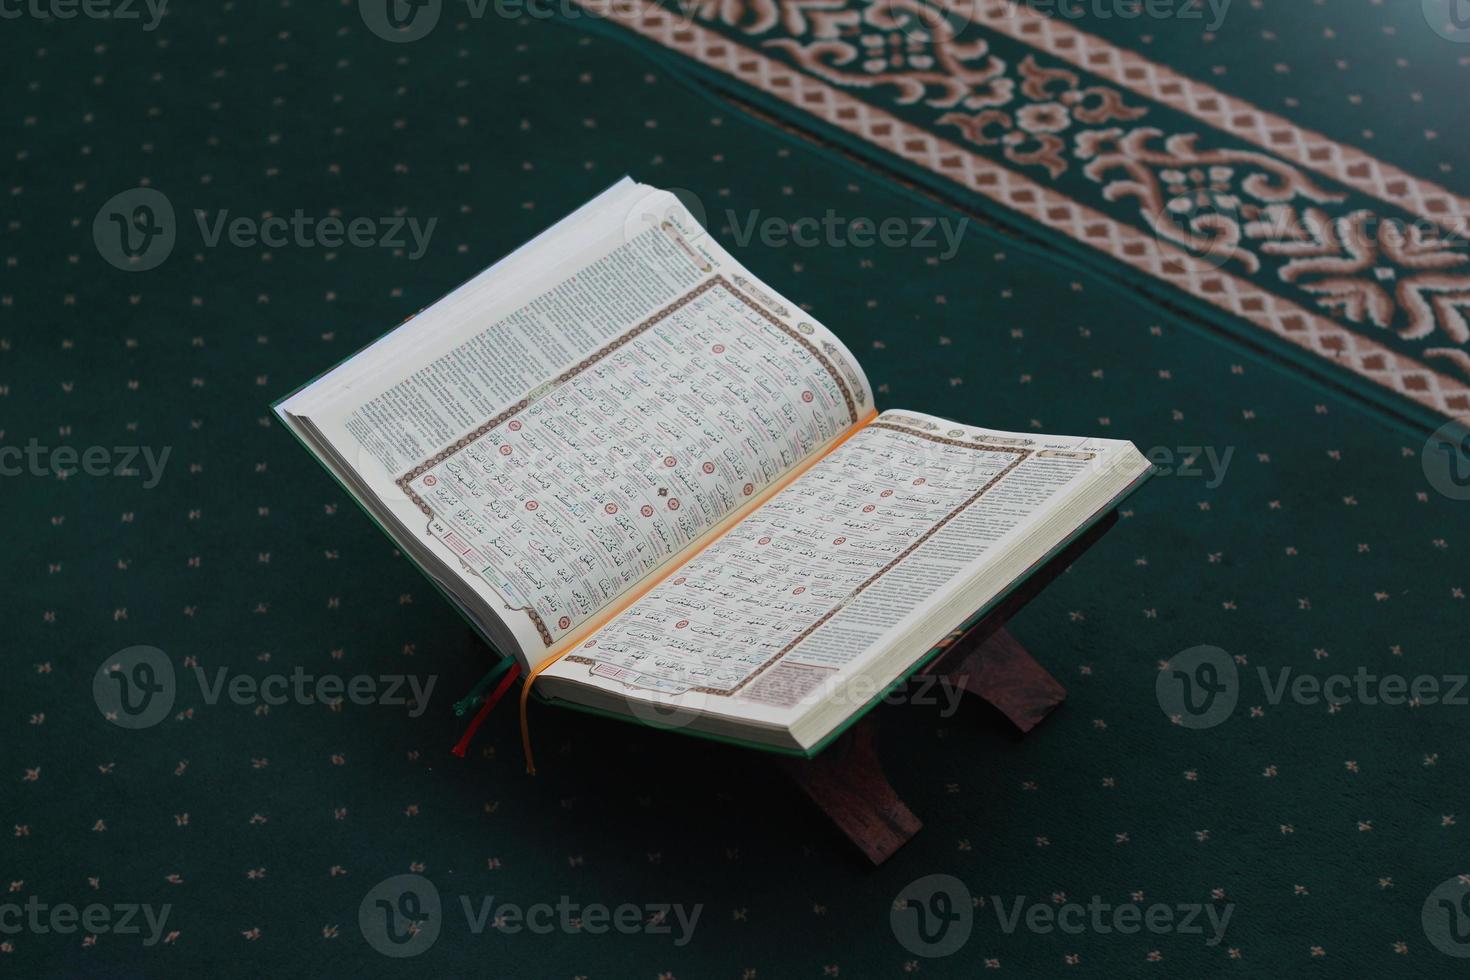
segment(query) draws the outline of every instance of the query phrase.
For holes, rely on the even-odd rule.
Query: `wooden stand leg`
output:
[[[884,773],[876,751],[877,720],[870,714],[815,760],[783,760],[782,766],[799,787],[875,865],[883,863],[922,828],[922,822],[901,800]],[[999,708],[1022,732],[1029,731],[1066,697],[1066,690],[1004,629],[996,629],[980,644],[971,645],[965,637],[927,669]]]
[[[863,719],[826,751],[813,760],[783,760],[784,769],[803,791],[828,817],[875,865],[882,863],[918,832],[923,824],[897,795],[884,774],[876,752],[876,721],[870,716]]]
[[[1023,732],[1028,732],[1066,698],[1066,690],[1004,628],[998,628],[973,648],[964,640],[925,668],[924,673],[937,675],[992,704]]]
[[[952,634],[942,645],[946,647],[921,673],[942,678],[996,706],[1021,732],[1029,732],[1066,698],[1066,689],[1003,628],[1007,621],[1117,521],[1117,513],[1111,511],[970,629]],[[896,794],[883,772],[876,751],[876,721],[871,713],[814,760],[783,760],[784,770],[874,864],[881,864],[917,833],[922,824]]]

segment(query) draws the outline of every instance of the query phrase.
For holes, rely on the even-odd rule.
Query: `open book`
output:
[[[1129,442],[992,431],[904,410],[877,411],[873,390],[856,358],[832,332],[746,269],[712,239],[674,195],[625,178],[538,237],[275,406],[278,415],[501,654],[515,657],[539,696],[652,723],[810,756],[920,664],[949,632],[985,611],[1145,479],[1151,467]]]

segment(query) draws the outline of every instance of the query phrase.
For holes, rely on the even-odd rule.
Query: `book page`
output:
[[[1101,458],[1125,443],[1000,434],[911,413],[888,412],[878,417],[584,641],[545,673],[668,704],[774,722],[788,721],[865,660],[904,624],[952,590],[981,564],[991,549],[1038,516],[1069,487],[1096,470]]]
[[[763,287],[704,234],[670,194],[656,200],[657,220],[614,232],[608,249],[509,310],[474,319],[443,352],[398,358],[376,386],[358,383],[350,399],[312,417],[340,452],[351,456],[402,522],[425,536],[512,628],[531,662],[793,468],[871,414],[872,392],[853,358],[828,330]]]

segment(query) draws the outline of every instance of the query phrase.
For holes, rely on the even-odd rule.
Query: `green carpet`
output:
[[[17,977],[390,976],[770,978],[938,976],[1455,976],[1465,964],[1434,947],[1420,914],[1429,894],[1466,867],[1470,706],[1275,702],[1258,674],[1452,676],[1465,671],[1468,506],[1431,486],[1420,453],[1443,412],[1148,279],[968,191],[961,193],[746,91],[760,118],[711,90],[711,72],[611,24],[451,15],[415,44],[388,44],[365,27],[354,3],[180,3],[154,31],[124,20],[6,21],[0,107],[8,142],[5,273],[0,282],[0,447],[106,447],[109,471],[130,456],[134,475],[7,475],[8,680],[2,691],[0,970]],[[881,401],[998,428],[1112,436],[1200,466],[1155,477],[1099,544],[1015,619],[1011,630],[1071,691],[1066,705],[1024,738],[983,706],[889,705],[877,710],[889,774],[926,829],[882,868],[868,868],[761,755],[545,707],[535,711],[539,775],[524,775],[514,711],[493,713],[464,761],[448,754],[466,722],[451,710],[492,661],[460,618],[269,415],[269,404],[495,260],[624,174],[697,195],[715,232],[755,270],[834,328],[862,359]],[[1395,166],[1470,194],[1461,123],[1466,51],[1426,30],[1416,6],[1265,10],[1239,5],[1208,49],[1173,43],[1178,24],[1087,27],[1341,140],[1367,147]],[[972,218],[959,249],[742,247],[733,242],[733,215]],[[211,245],[194,217],[293,215],[437,220],[424,256],[406,248]],[[192,668],[208,676],[410,675],[435,687],[418,706],[210,703]],[[701,907],[692,934],[474,931],[460,904]],[[1003,929],[992,895],[1004,905],[1202,905],[1231,912],[1222,942],[1187,933]],[[94,247],[93,220],[108,198],[144,184],[165,193],[179,220],[173,253],[151,272],[122,273]],[[379,881],[411,872],[431,880],[447,910],[436,943],[413,960],[382,956],[359,930],[359,908]],[[1238,704],[1218,726],[1173,725],[1155,693],[1163,662],[1201,644],[1225,649],[1239,669]],[[926,958],[902,943],[889,922],[901,890],[933,873],[956,877],[974,898],[969,940],[953,955]],[[122,649],[160,648],[180,680],[170,714],[134,731],[102,717],[92,679]],[[30,899],[50,906],[145,905],[168,916],[156,935],[10,927]],[[1404,310],[1384,328],[1313,311],[1449,378],[1454,336],[1402,337]],[[1274,257],[1236,274],[1295,304],[1314,303]],[[1333,83],[1318,38],[1331,28],[1358,72]],[[38,449],[41,470],[79,465]],[[1400,68],[1393,44],[1423,48]],[[1348,208],[1370,201],[1334,182]]]

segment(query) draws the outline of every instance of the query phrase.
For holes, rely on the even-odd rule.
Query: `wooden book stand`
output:
[[[973,626],[950,635],[940,645],[943,651],[918,673],[936,676],[992,704],[1024,733],[1032,729],[1066,698],[1066,691],[1003,626],[1117,522],[1117,511],[1111,511],[1039,569]],[[874,864],[881,864],[921,829],[922,823],[899,797],[884,775],[876,750],[877,724],[872,711],[814,759],[782,759],[780,764],[799,787]]]

